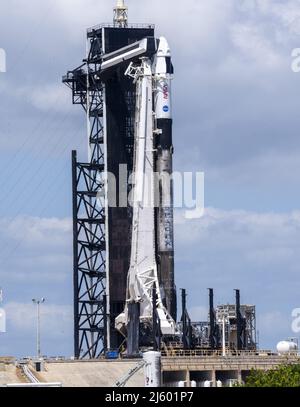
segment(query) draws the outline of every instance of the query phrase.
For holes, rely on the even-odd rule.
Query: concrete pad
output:
[[[21,381],[17,373],[17,370],[15,366],[13,365],[6,365],[2,364],[2,368],[0,370],[0,385],[5,385],[11,383],[20,383]]]
[[[133,368],[138,364],[138,361],[85,361],[77,362],[79,361],[67,361],[63,362],[45,362],[45,371],[38,373],[38,379],[44,382],[58,382],[62,383],[64,387],[113,387],[115,383],[128,373]],[[142,369],[129,380],[126,387],[144,387],[144,375]]]

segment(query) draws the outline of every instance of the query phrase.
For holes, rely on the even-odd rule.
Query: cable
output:
[[[28,137],[21,146],[15,153],[13,159],[10,161],[14,161],[15,157],[22,151],[22,149],[32,137],[32,135],[39,127],[43,121],[45,119],[42,119],[35,128],[35,130],[31,131],[29,136]],[[22,57],[23,55],[22,55],[15,59],[12,64],[13,68],[9,70],[9,73],[14,73],[16,68],[20,66],[21,65]],[[41,23],[42,20],[38,20],[38,24],[34,25],[34,29],[32,31],[32,35],[35,31],[35,28],[39,27]],[[31,42],[31,38],[27,43],[27,45],[23,48],[23,52],[22,54],[24,54],[28,47]],[[53,4],[51,4],[46,10],[44,14],[44,15],[48,15],[50,10],[53,6]],[[50,64],[54,64],[56,62],[55,61],[53,58],[49,59]],[[56,100],[53,102],[55,103],[59,100],[59,95]],[[11,129],[7,134],[7,135],[11,134]]]
[[[32,137],[36,134],[35,133],[39,135],[42,132],[37,132],[37,131],[41,126],[43,120],[41,120],[38,125],[37,125],[33,131],[29,132],[28,136],[24,141],[22,144],[15,153],[10,161],[11,162],[7,165],[6,165],[4,170],[1,170],[1,173],[2,177],[11,169],[12,165],[15,161],[18,156],[18,155],[22,153],[25,146],[28,142],[29,140],[32,141]],[[65,118],[69,116],[72,110],[71,111],[72,104],[69,110],[63,117],[63,118],[60,123],[62,123],[63,122]],[[52,123],[56,124],[57,123],[55,119],[55,117],[59,115],[57,113],[54,117],[49,119],[49,122]],[[19,167],[24,160],[24,156],[18,164]],[[4,183],[5,184],[1,184],[1,188],[2,187],[6,184]],[[38,146],[42,145],[36,143],[37,147]],[[59,97],[56,99],[56,103],[58,101]]]
[[[41,28],[40,27],[45,20],[45,17],[48,17],[50,13],[49,14],[50,11],[53,7],[53,2],[52,4],[51,2],[47,4],[51,4],[46,9],[41,18],[37,18],[35,19],[36,23],[31,25],[32,30],[31,31],[29,37],[29,39],[23,48],[20,59],[20,56],[14,60],[12,60],[12,66],[16,67],[20,65],[21,59],[23,57],[28,48],[32,41],[32,36],[36,37],[37,36],[32,34],[36,34],[37,28]],[[13,68],[12,71],[14,71]]]
[[[31,167],[31,162],[29,162],[22,172],[22,174],[2,200],[0,200],[1,205],[7,201],[7,197],[9,197],[23,179],[25,175]],[[56,143],[52,146],[52,150],[49,151],[53,153],[53,152],[58,144],[59,144],[61,140],[59,136],[60,136],[60,132],[53,133],[58,135],[57,139],[58,139]],[[6,184],[10,181],[10,177],[7,177],[5,181],[1,186],[2,190],[4,188]],[[58,125],[59,126],[66,121],[69,115],[66,115],[61,121]],[[24,162],[28,162],[28,159],[25,155],[22,160],[19,164],[19,166],[21,166],[23,161]],[[43,166],[49,159],[48,160],[44,160],[43,163],[37,171],[39,171]],[[38,157],[39,152],[37,150],[37,154],[33,157],[39,158]],[[53,135],[51,133],[51,139]],[[36,171],[35,176],[37,173]]]
[[[25,240],[26,239],[26,235],[24,235],[16,244],[14,247],[7,252],[6,249],[0,256],[1,260],[0,264],[2,267],[6,265],[9,258],[11,258],[12,254],[16,252],[16,250],[18,250]],[[37,217],[41,217],[49,205],[49,200],[48,202],[40,212]],[[65,181],[65,178],[62,178],[61,183],[60,181],[58,190]],[[50,202],[51,205],[57,198],[57,194],[55,194],[55,198],[53,198]],[[8,226],[14,222],[18,217],[19,215],[12,220],[10,222]],[[33,227],[34,223],[34,222],[30,223]],[[6,248],[8,247],[8,243],[5,247]],[[54,184],[52,185],[56,185],[58,184]]]
[[[23,211],[23,206],[19,211],[14,217],[11,221],[10,224],[14,222],[14,220],[18,218],[21,213],[22,209]],[[67,143],[67,144],[60,154],[60,156],[63,155],[69,146],[69,143]],[[58,176],[58,178],[61,174],[65,169],[65,167],[63,167],[63,169],[59,172]],[[45,178],[43,178],[38,185],[37,188],[43,183]],[[57,183],[53,182],[48,190],[48,192],[49,194],[49,189],[54,185]],[[5,249],[0,256],[1,258],[5,252]],[[82,132],[80,131],[79,130],[76,134],[76,136],[80,133]],[[8,246],[8,242],[4,247],[4,249]],[[47,193],[45,196],[44,194],[43,201],[47,195]],[[47,204],[46,206],[43,210],[47,209]],[[41,216],[41,214],[40,214],[37,216]],[[40,206],[40,202],[38,205]],[[10,256],[11,252],[9,255]],[[3,249],[3,246],[2,247]]]

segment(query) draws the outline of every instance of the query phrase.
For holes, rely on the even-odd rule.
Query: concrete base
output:
[[[139,360],[134,360],[132,361],[99,361],[91,362],[87,361],[77,362],[45,363],[45,367],[44,371],[39,373],[39,377],[42,381],[49,382],[58,382],[62,383],[63,387],[113,387],[115,383],[128,373],[133,368],[138,364]],[[142,370],[128,381],[127,387],[144,387],[144,375]]]
[[[268,370],[273,369],[283,364],[289,363],[300,364],[300,357],[297,356],[283,357],[275,355],[270,356],[266,355],[261,356],[253,355],[249,356],[245,354],[244,356],[229,357],[213,356],[205,356],[201,357],[191,356],[165,357],[162,359],[163,379],[163,385],[167,387],[177,387],[179,382],[184,381],[186,388],[190,386],[191,382],[196,382],[196,387],[204,387],[206,382],[210,382],[211,387],[234,387],[236,384],[245,382],[247,376],[252,369],[261,370]]]
[[[207,356],[199,357],[195,356],[162,357],[162,375],[164,387],[176,387],[180,386],[190,387],[196,383],[196,387],[231,387],[245,380],[251,369],[264,370],[273,369],[286,363],[300,364],[300,356],[287,356],[283,357],[274,355],[225,357]],[[44,371],[34,374],[41,382],[50,383],[59,382],[65,387],[113,387],[117,381],[124,377],[128,372],[138,364],[139,360],[119,360],[109,361],[105,360],[91,361],[45,361]],[[11,383],[20,383],[25,380],[13,363],[0,363],[0,385]],[[144,387],[144,371],[140,371],[128,381],[127,387]]]

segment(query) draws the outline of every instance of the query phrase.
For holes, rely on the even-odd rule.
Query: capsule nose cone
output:
[[[159,42],[158,50],[157,52],[158,56],[169,57],[171,56],[171,51],[168,42],[165,37],[160,37]]]

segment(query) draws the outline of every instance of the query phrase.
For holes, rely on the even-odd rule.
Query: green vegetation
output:
[[[244,387],[300,387],[300,365],[283,365],[273,370],[265,371],[252,370],[250,374],[247,378]]]

